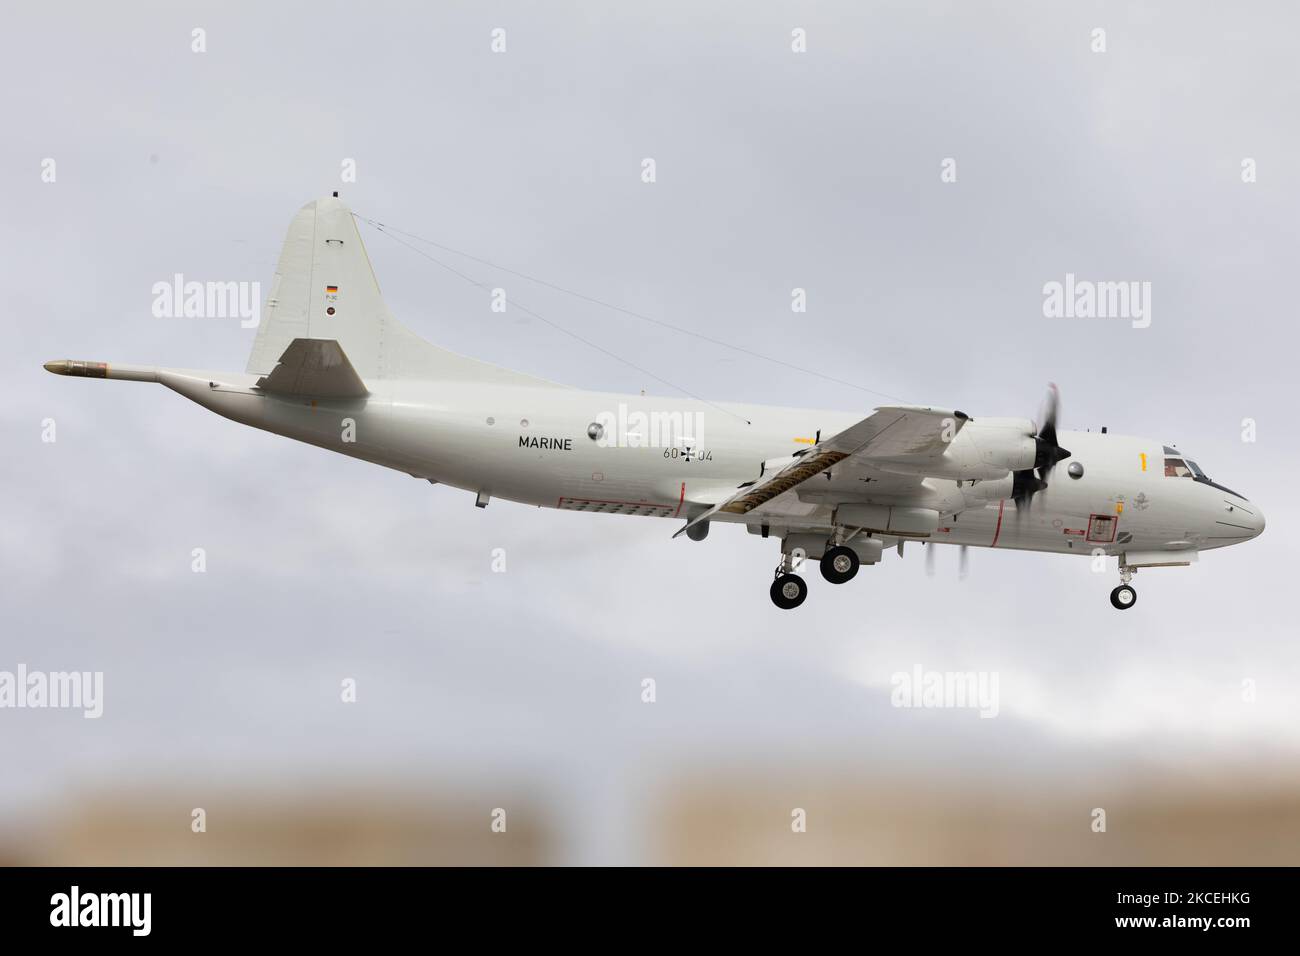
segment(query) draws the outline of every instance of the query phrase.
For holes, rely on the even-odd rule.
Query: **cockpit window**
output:
[[[1195,461],[1183,457],[1181,452],[1172,446],[1163,446],[1166,477],[1190,477],[1197,482],[1217,489],[1245,501],[1245,497],[1210,479]]]

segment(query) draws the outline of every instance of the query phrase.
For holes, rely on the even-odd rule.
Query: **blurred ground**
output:
[[[1300,861],[1300,788],[1275,781],[1258,782],[1245,793],[1202,778],[1035,782],[1027,779],[978,784],[954,777],[904,780],[847,776],[806,767],[797,781],[757,769],[723,774],[698,769],[664,786],[643,805],[640,818],[626,820],[652,848],[644,862],[667,865],[1084,865],[1297,865]],[[179,788],[118,789],[75,797],[32,817],[24,827],[0,829],[0,865],[535,865],[565,862],[558,849],[568,827],[562,803],[546,801],[495,808],[486,793],[467,794],[410,783],[375,792],[325,784],[295,795],[213,789],[205,805],[207,832],[192,832],[192,811]],[[504,832],[492,832],[493,811],[506,810]],[[1106,810],[1106,832],[1092,829],[1097,807]],[[804,811],[804,832],[792,830],[793,813]],[[1095,806],[1079,797],[1085,789],[1095,798]]]

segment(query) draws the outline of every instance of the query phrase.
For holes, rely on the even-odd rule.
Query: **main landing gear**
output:
[[[1129,583],[1135,571],[1132,567],[1120,566],[1121,585],[1111,591],[1110,600],[1113,606],[1119,610],[1127,610],[1135,605],[1137,598],[1137,592]]]
[[[773,604],[782,609],[789,610],[798,607],[805,601],[808,591],[806,582],[795,572],[796,562],[793,554],[783,554],[781,564],[777,567],[770,593]],[[820,571],[825,580],[833,584],[843,584],[855,577],[860,567],[860,557],[854,549],[843,545],[836,545],[826,549],[820,561]],[[803,554],[796,548],[796,553]]]
[[[770,595],[773,602],[778,608],[788,610],[796,608],[802,604],[807,596],[808,590],[806,582],[798,574],[778,570],[770,590]]]
[[[783,553],[780,564],[776,568],[774,581],[770,589],[770,596],[776,606],[784,610],[790,610],[798,607],[805,601],[808,591],[807,584],[798,574],[794,573],[795,559],[792,554]]]
[[[841,545],[827,549],[820,561],[820,568],[823,578],[833,584],[842,584],[852,579],[858,572],[860,565],[860,558],[853,549]]]

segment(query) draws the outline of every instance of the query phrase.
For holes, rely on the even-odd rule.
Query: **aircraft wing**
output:
[[[720,513],[741,515],[779,513],[795,503],[796,489],[835,466],[870,471],[873,462],[920,466],[941,459],[948,445],[970,418],[961,411],[918,406],[884,406],[876,409],[872,415],[809,449],[797,453],[792,461],[780,469],[740,486],[730,497],[692,519],[676,535]]]

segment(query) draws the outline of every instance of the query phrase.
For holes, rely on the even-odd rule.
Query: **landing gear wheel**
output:
[[[1117,587],[1110,593],[1110,601],[1115,608],[1121,610],[1127,610],[1135,605],[1137,598],[1136,589],[1126,584]]]
[[[788,610],[796,608],[804,602],[808,592],[807,585],[801,577],[792,573],[783,573],[777,575],[770,589],[770,595],[773,602],[779,608]]]
[[[820,569],[823,576],[827,581],[833,584],[842,584],[852,579],[858,572],[860,565],[860,559],[853,549],[843,546],[836,546],[826,550],[820,562]]]

